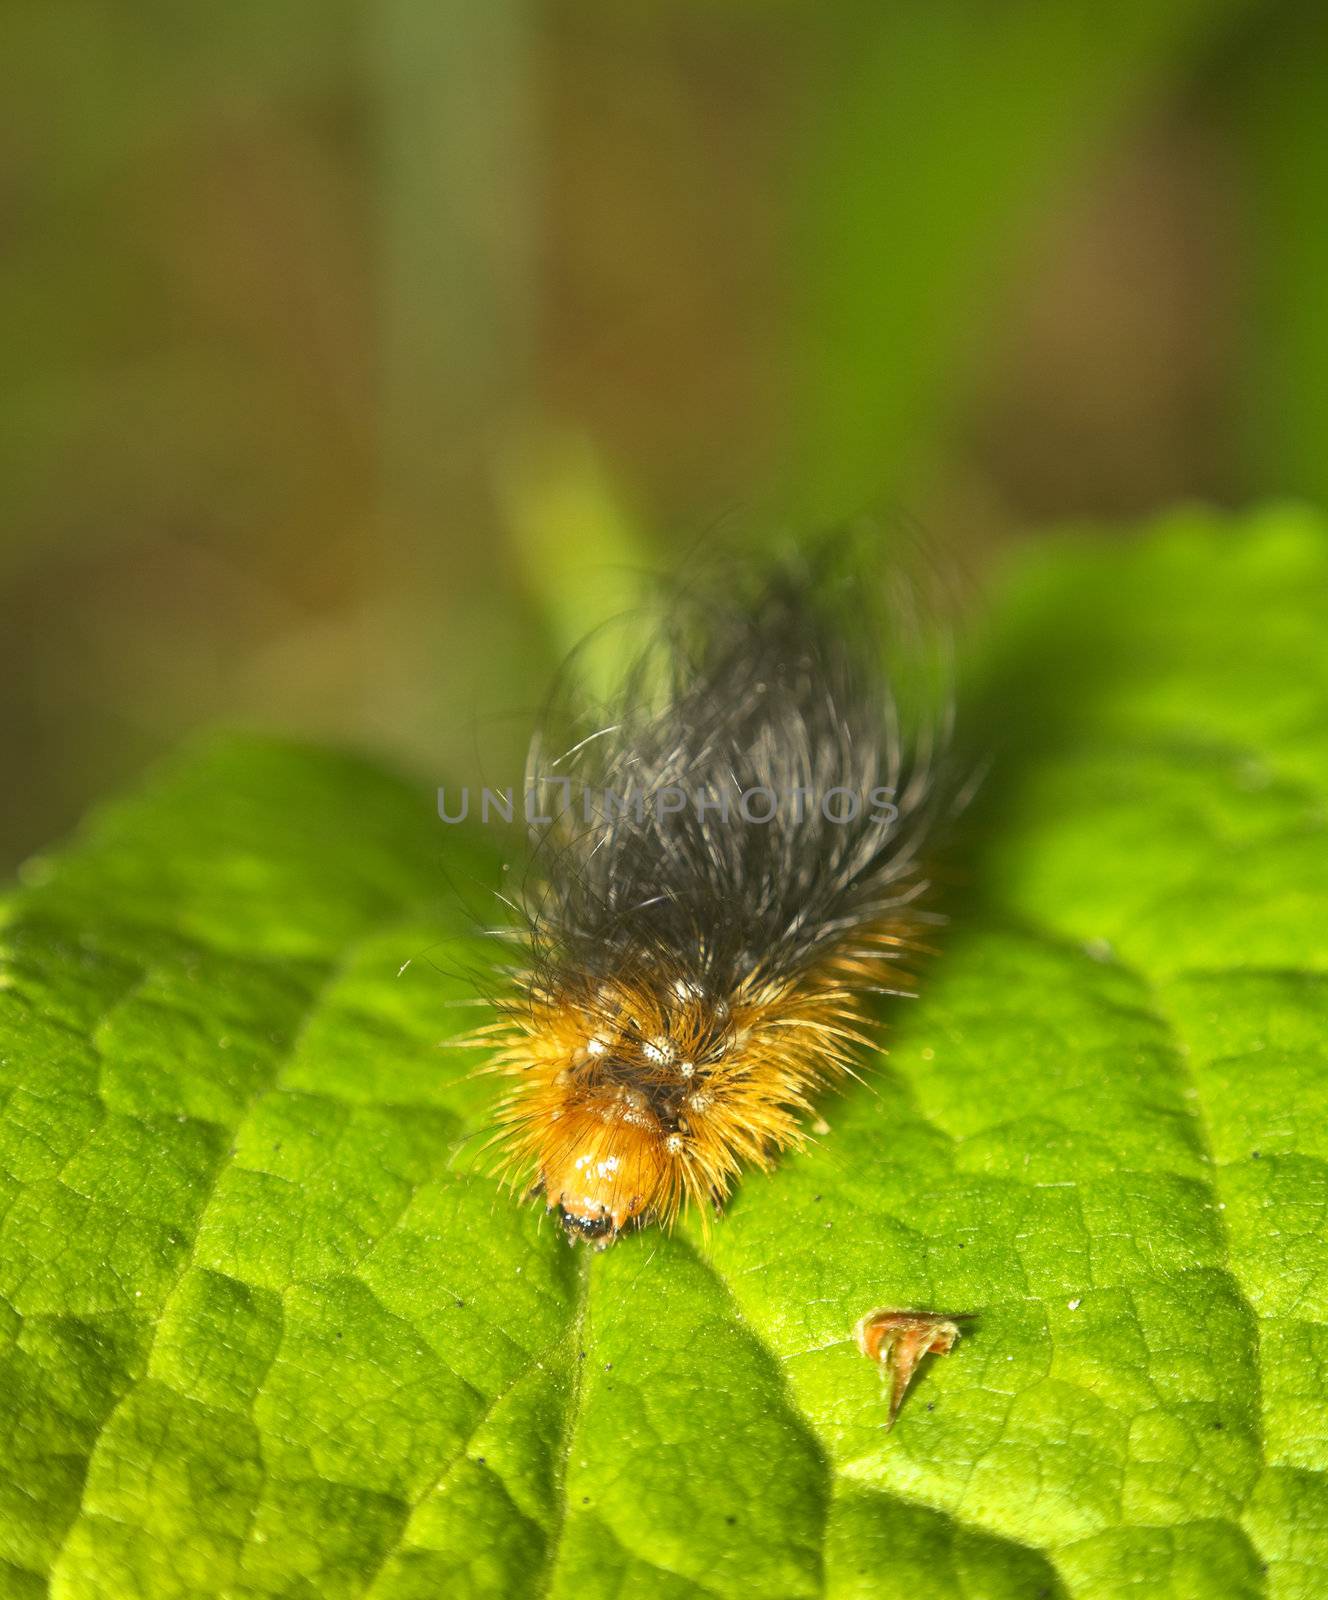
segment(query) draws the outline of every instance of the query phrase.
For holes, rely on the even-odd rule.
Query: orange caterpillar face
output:
[[[799,1121],[817,1088],[845,1072],[853,1045],[870,1043],[854,988],[861,959],[842,955],[795,983],[742,988],[731,997],[711,996],[695,976],[632,973],[572,996],[534,992],[485,1033],[500,1046],[488,1068],[510,1080],[498,1114],[507,1174],[515,1181],[532,1180],[571,1235],[607,1244],[623,1229],[655,1217],[668,1223],[688,1201],[721,1203],[744,1164],[768,1169],[779,1152],[804,1140]]]

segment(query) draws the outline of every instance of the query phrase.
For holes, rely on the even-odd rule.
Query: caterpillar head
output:
[[[652,982],[622,980],[543,996],[511,1015],[502,1048],[491,1067],[514,1081],[499,1112],[510,1175],[529,1174],[570,1237],[605,1247],[624,1231],[653,1219],[670,1222],[688,1200],[708,1206],[721,1203],[742,1161],[768,1168],[778,1151],[801,1142],[797,1116],[807,1108],[807,1092],[833,1071],[842,1047],[842,1026],[828,1025],[766,989],[755,995],[711,996],[697,979],[655,974]]]
[[[535,1184],[570,1236],[607,1246],[620,1232],[654,1217],[671,1218],[686,1195],[699,1199],[716,1191],[709,1122],[714,1100],[706,1087],[730,1044],[726,1008],[709,1004],[696,984],[645,984],[638,980],[607,982],[549,998],[523,1011],[495,1065],[518,1080],[499,1114],[512,1136],[509,1168],[535,1170]]]
[[[620,1087],[616,1090],[585,1092],[569,1097],[569,1103],[550,1127],[541,1158],[540,1180],[550,1209],[556,1210],[568,1236],[607,1245],[617,1234],[643,1218],[667,1184],[667,1135],[639,1091]]]

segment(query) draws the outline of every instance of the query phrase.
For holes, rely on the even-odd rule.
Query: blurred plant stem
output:
[[[997,7],[968,0],[889,7],[846,6],[838,26],[825,30],[824,90],[815,97],[812,131],[795,209],[803,244],[797,259],[803,313],[792,318],[794,378],[790,499],[811,522],[833,520],[896,490],[920,450],[936,438],[946,410],[999,338],[1000,282],[1020,266],[1014,247],[1058,184],[1099,147],[1110,128],[1249,8],[1249,0],[1126,0],[1107,8],[1082,0],[1022,0]]]
[[[524,743],[529,714],[546,674],[550,655],[538,614],[533,620],[507,534],[499,475],[528,419],[534,377],[537,301],[539,98],[534,86],[532,20],[525,0],[493,0],[479,7],[456,0],[386,0],[370,14],[375,32],[380,355],[379,434],[385,589],[402,602],[402,638],[426,715],[416,720],[443,766],[475,765],[484,755],[511,763]]]
[[[536,316],[536,98],[532,90],[530,21],[525,0],[489,0],[482,6],[455,0],[385,0],[370,12],[377,39],[381,259],[381,436],[384,511],[415,559],[431,553],[448,569],[464,548],[479,553],[481,572],[492,564],[492,543],[451,537],[460,519],[494,518],[491,471],[531,383]]]
[[[1263,40],[1259,54],[1239,61],[1226,103],[1234,110],[1240,146],[1245,151],[1245,267],[1249,276],[1249,314],[1244,330],[1247,381],[1238,388],[1243,440],[1253,478],[1328,505],[1328,317],[1323,313],[1328,261],[1328,9],[1312,4],[1288,9],[1284,25]]]
[[[627,629],[598,627],[634,611],[641,601],[652,558],[589,438],[549,431],[525,441],[501,475],[511,536],[526,587],[539,606],[551,646],[560,661],[577,649],[578,681],[594,699],[605,701],[620,683]]]

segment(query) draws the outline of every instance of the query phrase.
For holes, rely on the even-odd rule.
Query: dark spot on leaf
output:
[[[1261,1159],[1261,1153],[1258,1149],[1251,1151],[1252,1159]]]

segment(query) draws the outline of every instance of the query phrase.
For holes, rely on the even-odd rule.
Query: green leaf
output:
[[[1311,1597],[1328,1587],[1328,1062],[1328,815],[1328,531],[1289,509],[1234,526],[1186,513],[1137,543],[1084,540],[1030,553],[999,604],[971,711],[997,745],[993,774],[975,808],[951,925],[916,1005],[896,1005],[890,1058],[826,1110],[833,1129],[814,1150],[746,1183],[712,1231],[644,1232],[594,1256],[494,1185],[475,1149],[490,1091],[436,1041],[463,1028],[498,849],[517,840],[442,827],[429,790],[319,752],[232,741],[189,752],[28,875],[7,903],[0,996],[3,1376],[0,1595],[91,1597],[734,1596]],[[884,1384],[851,1340],[863,1312],[889,1305],[976,1313],[952,1355],[926,1363],[889,1434]]]

